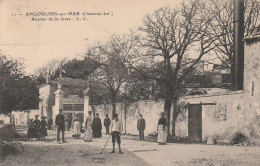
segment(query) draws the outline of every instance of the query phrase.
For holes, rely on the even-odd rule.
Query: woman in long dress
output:
[[[81,124],[79,120],[79,118],[76,114],[73,118],[73,133],[72,137],[74,137],[74,139],[78,139],[80,136],[80,132]]]
[[[93,136],[94,138],[98,138],[102,137],[102,131],[101,133],[102,127],[101,119],[99,118],[99,114],[97,113],[95,118],[93,119],[93,123],[92,127],[93,131]]]
[[[42,137],[45,142],[45,138],[47,135],[47,123],[45,119],[48,117],[43,116],[42,119],[41,123],[40,121],[41,135]]]
[[[31,141],[31,140],[33,137],[34,128],[33,119],[29,119],[28,126],[27,136],[29,141]]]
[[[34,126],[33,137],[37,138],[36,139],[36,141],[39,141],[41,137],[41,131],[40,126],[41,128],[40,124],[40,120],[38,119],[39,115],[37,115],[39,114],[35,115],[35,120],[33,122]]]
[[[88,112],[89,116],[86,118],[85,125],[85,136],[83,138],[84,141],[87,142],[91,142],[92,140],[92,125],[93,121],[92,123],[91,111]]]
[[[168,133],[167,126],[167,121],[165,117],[164,116],[164,112],[161,112],[161,117],[158,122],[158,129],[157,127],[158,133],[157,142],[160,144],[166,144],[167,142]]]

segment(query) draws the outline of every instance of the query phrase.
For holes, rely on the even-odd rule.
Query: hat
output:
[[[43,119],[48,118],[45,116],[40,117]]]
[[[118,114],[116,113],[115,112],[114,117],[118,117]]]
[[[99,113],[96,113],[96,115],[99,115]]]
[[[38,117],[39,117],[39,114],[37,114],[33,116]]]

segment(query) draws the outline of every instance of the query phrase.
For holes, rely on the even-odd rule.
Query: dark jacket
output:
[[[56,117],[55,123],[58,127],[62,129],[65,128],[65,119],[64,115],[60,114],[59,113]]]
[[[104,126],[108,127],[107,126],[109,127],[111,123],[110,118],[105,118],[104,121]]]
[[[138,119],[137,125],[137,129],[140,130],[145,130],[146,124],[145,119],[141,118],[142,119]]]

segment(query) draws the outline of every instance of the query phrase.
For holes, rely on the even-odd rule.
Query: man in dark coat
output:
[[[145,120],[146,119],[142,118],[142,114],[140,114],[139,117],[137,124],[137,128],[139,131],[139,140],[144,140],[144,132],[146,125]]]
[[[104,125],[106,128],[106,135],[107,135],[111,134],[109,132],[110,123],[111,123],[109,116],[108,118],[108,114],[106,114],[106,116],[104,120]]]
[[[59,113],[56,117],[55,123],[57,128],[57,142],[61,143],[60,142],[60,131],[62,134],[62,142],[65,143],[64,135],[65,133],[65,118],[63,114],[62,116],[62,108],[61,110],[60,108]]]
[[[101,134],[102,126],[101,119],[99,118],[99,114],[97,113],[95,118],[93,119],[93,123],[92,127],[93,131],[93,136],[94,138],[98,138],[102,137],[102,132]]]

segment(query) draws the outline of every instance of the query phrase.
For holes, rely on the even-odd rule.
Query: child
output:
[[[123,153],[120,146],[121,142],[120,135],[121,137],[121,133],[123,129],[123,127],[122,122],[118,119],[118,115],[116,113],[114,116],[114,119],[111,124],[112,140],[113,145],[113,149],[111,153],[115,153],[115,142],[117,139],[117,143],[119,148],[119,153],[122,154],[123,154]]]

